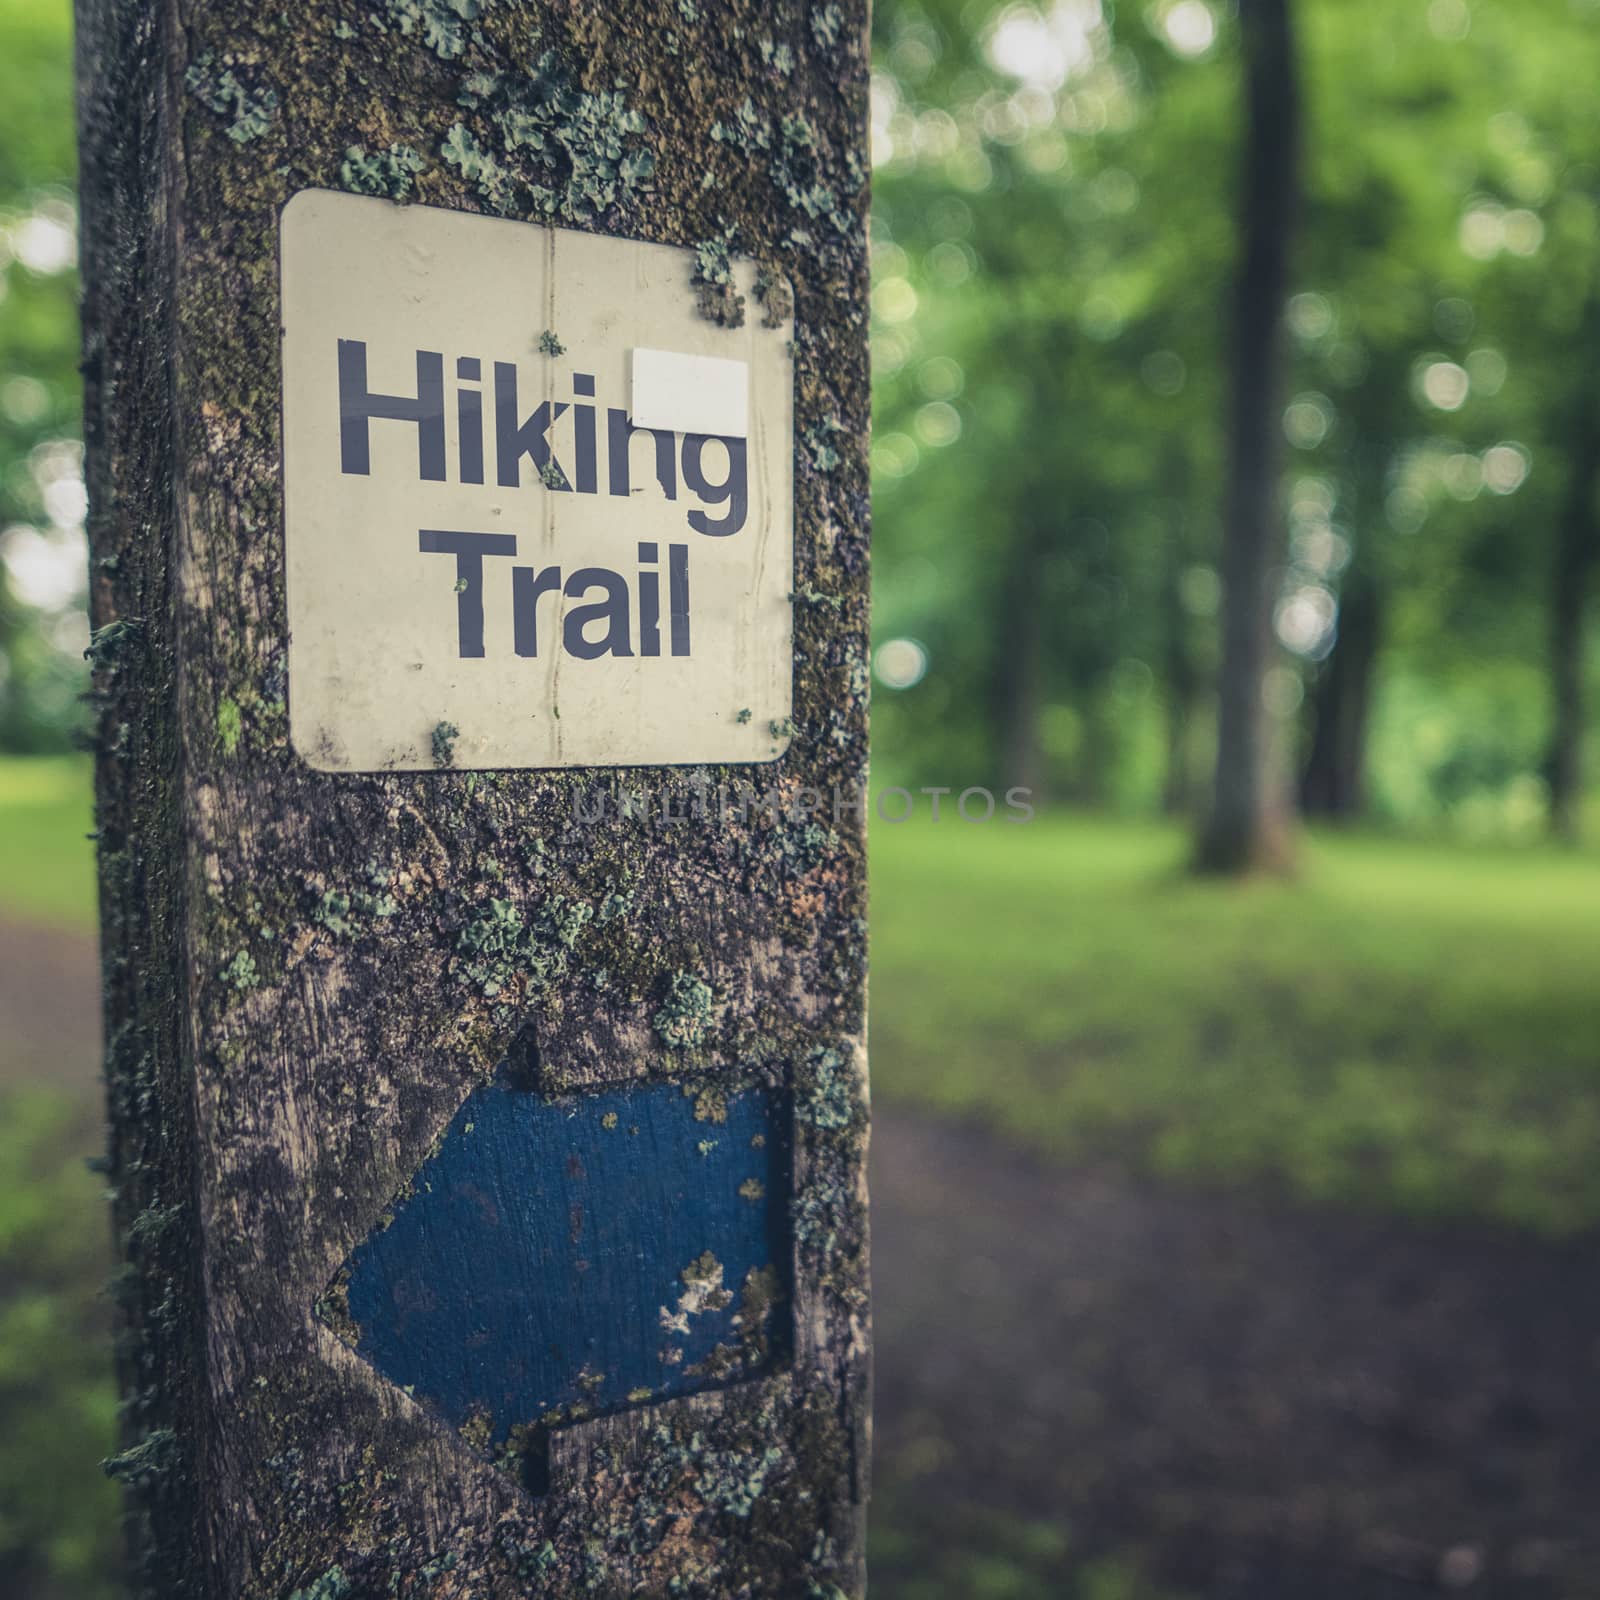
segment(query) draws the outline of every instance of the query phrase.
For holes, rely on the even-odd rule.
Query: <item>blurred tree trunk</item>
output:
[[[1189,815],[1194,808],[1199,793],[1194,758],[1194,723],[1201,690],[1201,676],[1194,652],[1190,620],[1182,597],[1182,580],[1189,553],[1181,520],[1175,520],[1165,540],[1161,590],[1165,647],[1163,655],[1165,730],[1166,742],[1162,802],[1164,812],[1172,816]]]
[[[1600,409],[1592,390],[1592,363],[1600,354],[1600,292],[1598,288],[1588,299],[1575,352],[1580,373],[1572,399],[1568,454],[1570,476],[1565,507],[1558,527],[1552,572],[1549,653],[1553,724],[1547,760],[1551,831],[1561,840],[1576,844],[1580,835],[1584,780],[1585,698],[1584,694],[1585,620],[1591,577],[1600,557]]]
[[[1036,528],[1029,531],[1007,588],[999,631],[1003,642],[1000,664],[998,706],[1003,786],[1031,789],[1035,803],[1045,798],[1046,778],[1041,732],[1046,676],[1046,609],[1043,570],[1049,543],[1048,534]]]
[[[1293,856],[1292,797],[1281,766],[1283,751],[1269,717],[1264,690],[1273,655],[1271,623],[1278,525],[1278,474],[1282,377],[1281,327],[1296,204],[1299,102],[1289,0],[1239,0],[1246,110],[1240,197],[1240,260],[1235,287],[1229,475],[1222,560],[1224,593],[1217,760],[1211,813],[1199,839],[1196,864],[1203,870],[1234,873],[1289,867]]]
[[[1382,601],[1376,580],[1362,564],[1351,567],[1341,594],[1338,639],[1319,676],[1313,695],[1314,734],[1301,785],[1301,804],[1306,815],[1346,822],[1365,812],[1365,762],[1367,731],[1382,625]]]

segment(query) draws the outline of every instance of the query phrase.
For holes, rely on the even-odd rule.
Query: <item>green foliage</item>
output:
[[[109,1263],[109,1227],[96,1181],[84,1168],[82,1153],[93,1137],[93,1125],[64,1098],[46,1091],[0,1090],[0,1436],[0,1567],[23,1593],[53,1593],[79,1600],[111,1600],[116,1549],[116,1491],[96,1465],[114,1446],[116,1405],[112,1382],[107,1304],[98,1291]]]
[[[1145,809],[1194,787],[1209,746],[1209,688],[1217,657],[1219,543],[1239,112],[1234,8],[1206,2],[1061,14],[1048,26],[1030,8],[940,0],[887,0],[874,15],[875,633],[925,647],[927,675],[878,697],[874,733],[880,756],[922,778],[1015,781],[1021,752],[1035,751],[1039,776],[1065,799]],[[1576,70],[1593,18],[1566,0],[1460,13],[1335,0],[1296,0],[1306,98],[1305,184],[1291,305],[1280,634],[1289,643],[1273,688],[1307,745],[1328,703],[1342,606],[1374,587],[1381,599],[1369,788],[1377,814],[1397,821],[1516,833],[1542,795],[1548,690],[1543,671],[1550,565],[1574,409],[1592,403],[1592,364],[1570,346],[1600,255],[1594,176],[1600,113]],[[1466,709],[1484,696],[1471,679],[1509,683],[1487,726]],[[1401,730],[1421,715],[1431,724],[1424,753]],[[1590,691],[1600,697],[1600,652],[1590,649]]]
[[[1182,877],[1183,839],[1175,829],[1073,816],[1019,826],[913,822],[874,830],[874,1091],[879,1100],[913,1102],[947,1115],[980,1118],[1020,1141],[1055,1155],[1118,1150],[1143,1167],[1202,1181],[1279,1183],[1301,1196],[1428,1217],[1478,1216],[1562,1235],[1600,1223],[1600,1178],[1591,1155],[1600,1131],[1600,1081],[1594,1055],[1594,952],[1600,948],[1600,860],[1539,849],[1467,849],[1370,837],[1316,839],[1302,883],[1237,888]]]
[[[87,638],[80,613],[87,562],[81,527],[78,354],[71,9],[65,0],[0,0],[0,750],[61,750],[82,723],[77,700],[87,677],[80,655]]]
[[[958,1508],[943,1494],[926,1506],[919,1501],[914,1480],[884,1483],[875,1493],[868,1533],[868,1558],[875,1589],[901,1600],[1084,1600],[1179,1600],[1171,1591],[1144,1578],[1135,1551],[1088,1555],[1061,1525],[1004,1512],[976,1502]]]

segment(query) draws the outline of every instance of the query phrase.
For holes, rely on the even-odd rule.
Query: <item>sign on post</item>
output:
[[[108,1084],[125,1440],[108,1467],[127,1486],[134,1591],[168,1600],[859,1595],[870,1431],[865,1169],[866,356],[864,7],[558,5],[552,0],[384,0],[366,8],[79,4],[86,372]]]
[[[695,270],[692,250],[321,191],[301,191],[282,214],[284,464],[291,733],[297,752],[328,772],[431,767],[433,726],[455,725],[455,765],[490,767],[646,766],[771,760],[787,748],[793,661],[793,371],[790,322],[749,318],[733,331],[706,320],[685,288]],[[741,262],[732,275],[752,300],[756,268]]]

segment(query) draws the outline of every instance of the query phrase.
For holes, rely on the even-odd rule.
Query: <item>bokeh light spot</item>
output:
[[[1441,411],[1452,412],[1459,410],[1465,403],[1469,395],[1471,386],[1469,374],[1461,365],[1448,361],[1432,361],[1423,368],[1420,381],[1421,392],[1428,404]]]
[[[929,661],[928,654],[924,646],[914,638],[900,637],[889,640],[879,646],[874,657],[874,671],[880,682],[893,690],[904,690],[913,687],[925,676]]]
[[[1531,468],[1531,459],[1528,451],[1521,445],[1513,441],[1499,443],[1485,451],[1482,457],[1482,476],[1484,485],[1494,494],[1507,495],[1513,493],[1522,486]]]
[[[944,401],[934,401],[921,407],[916,414],[915,429],[918,437],[922,443],[934,448],[941,448],[954,443],[960,436],[962,429],[962,419],[955,407]]]

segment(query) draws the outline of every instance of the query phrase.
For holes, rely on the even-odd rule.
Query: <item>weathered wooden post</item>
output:
[[[165,1597],[858,1595],[868,1448],[864,1017],[867,620],[865,18],[860,0],[368,0],[279,7],[234,0],[79,0],[87,372],[105,981],[127,1448],[107,1466],[127,1483],[137,1592]]]

